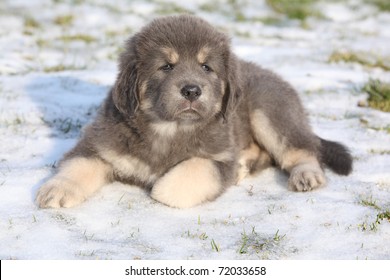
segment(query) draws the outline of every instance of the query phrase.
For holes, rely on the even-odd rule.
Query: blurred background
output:
[[[35,72],[53,73],[58,72],[90,69],[106,69],[112,67],[122,49],[122,42],[155,17],[176,14],[187,13],[200,16],[227,33],[233,38],[233,44],[238,54],[268,67],[288,72],[291,64],[297,72],[304,61],[309,64],[306,68],[325,67],[336,64],[341,67],[354,68],[365,73],[372,73],[372,79],[380,79],[381,72],[390,70],[390,0],[332,0],[328,1],[314,0],[223,0],[216,1],[200,0],[179,1],[169,0],[134,1],[130,0],[111,1],[107,0],[19,0],[13,1],[1,0],[0,5],[0,75],[17,75]],[[360,81],[358,88],[373,95],[370,105],[383,110],[390,111],[389,104],[381,104],[380,97],[383,85],[365,78],[367,83]],[[388,87],[384,97],[389,99]],[[360,105],[368,105],[362,101]],[[313,90],[309,87],[303,90]],[[321,78],[327,78],[320,74]]]

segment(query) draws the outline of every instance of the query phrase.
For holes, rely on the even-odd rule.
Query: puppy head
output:
[[[231,54],[229,39],[206,22],[193,16],[176,16],[157,19],[152,22],[127,42],[126,49],[120,59],[120,71],[113,92],[114,103],[121,112],[129,116],[136,116],[138,111],[149,117],[153,121],[171,121],[180,124],[192,124],[208,120],[217,115],[227,116],[237,102],[237,98],[239,94],[239,81],[237,80],[238,66],[235,56]]]

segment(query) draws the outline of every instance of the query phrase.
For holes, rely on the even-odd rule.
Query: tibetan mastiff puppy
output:
[[[289,174],[288,189],[295,191],[309,191],[324,186],[326,181],[323,169],[327,167],[339,174],[346,175],[352,171],[352,159],[347,149],[338,143],[322,139],[313,133],[298,96],[294,89],[277,75],[254,64],[240,59],[232,53],[229,38],[198,17],[185,15],[161,18],[153,21],[126,42],[125,51],[120,55],[119,71],[116,81],[93,123],[86,128],[83,136],[76,146],[63,157],[56,173],[39,189],[36,200],[38,205],[43,208],[72,207],[84,201],[105,185],[116,180],[144,187],[155,200],[172,207],[183,208],[191,207],[216,198],[228,187],[235,184],[248,175],[274,164]]]

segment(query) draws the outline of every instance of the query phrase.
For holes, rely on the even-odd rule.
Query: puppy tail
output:
[[[322,163],[326,165],[329,168],[336,173],[340,175],[346,175],[350,174],[353,168],[353,162],[352,157],[349,151],[346,147],[341,144],[336,142],[330,141],[320,138],[321,144],[321,159]]]

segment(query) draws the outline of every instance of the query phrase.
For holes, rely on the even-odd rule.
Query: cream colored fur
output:
[[[112,165],[114,170],[120,174],[125,177],[133,176],[145,182],[152,182],[156,179],[156,175],[152,173],[149,165],[140,159],[136,157],[128,155],[121,155],[117,153],[112,150],[106,149],[108,150],[101,150],[99,154],[101,157]]]
[[[239,157],[238,163],[239,163],[238,175],[237,182],[239,182],[243,179],[248,176],[250,172],[249,163],[251,161],[257,161],[260,155],[260,151],[259,147],[255,144],[251,142],[251,145],[247,148],[241,151]]]
[[[156,182],[151,192],[151,197],[160,202],[172,207],[181,208],[187,208],[195,206],[203,202],[214,199],[221,192],[221,185],[218,172],[211,160],[196,157],[185,161],[174,167]]]
[[[207,57],[209,54],[211,49],[210,48],[206,46],[206,47],[201,48],[197,55],[197,61],[201,64],[205,63],[207,59]]]
[[[172,137],[176,134],[178,127],[177,122],[165,121],[160,121],[162,122],[157,122],[151,123],[151,127],[155,133],[159,135],[160,136],[168,137]]]
[[[179,60],[179,55],[175,49],[169,47],[165,47],[161,49],[163,53],[167,56],[168,62],[172,64],[176,64]]]
[[[287,140],[277,134],[272,127],[266,115],[260,110],[255,110],[251,116],[251,124],[257,140],[271,153],[282,168],[290,173],[289,184],[289,189],[297,191],[307,191],[324,186],[327,181],[316,157],[307,151],[303,150],[289,148],[287,145]]]
[[[111,168],[110,166],[97,159],[89,159],[79,157],[81,158],[75,158],[65,162],[61,166],[58,173],[43,185],[39,190],[36,200],[38,204],[42,208],[48,208],[71,207],[78,205],[107,183],[110,176]]]

